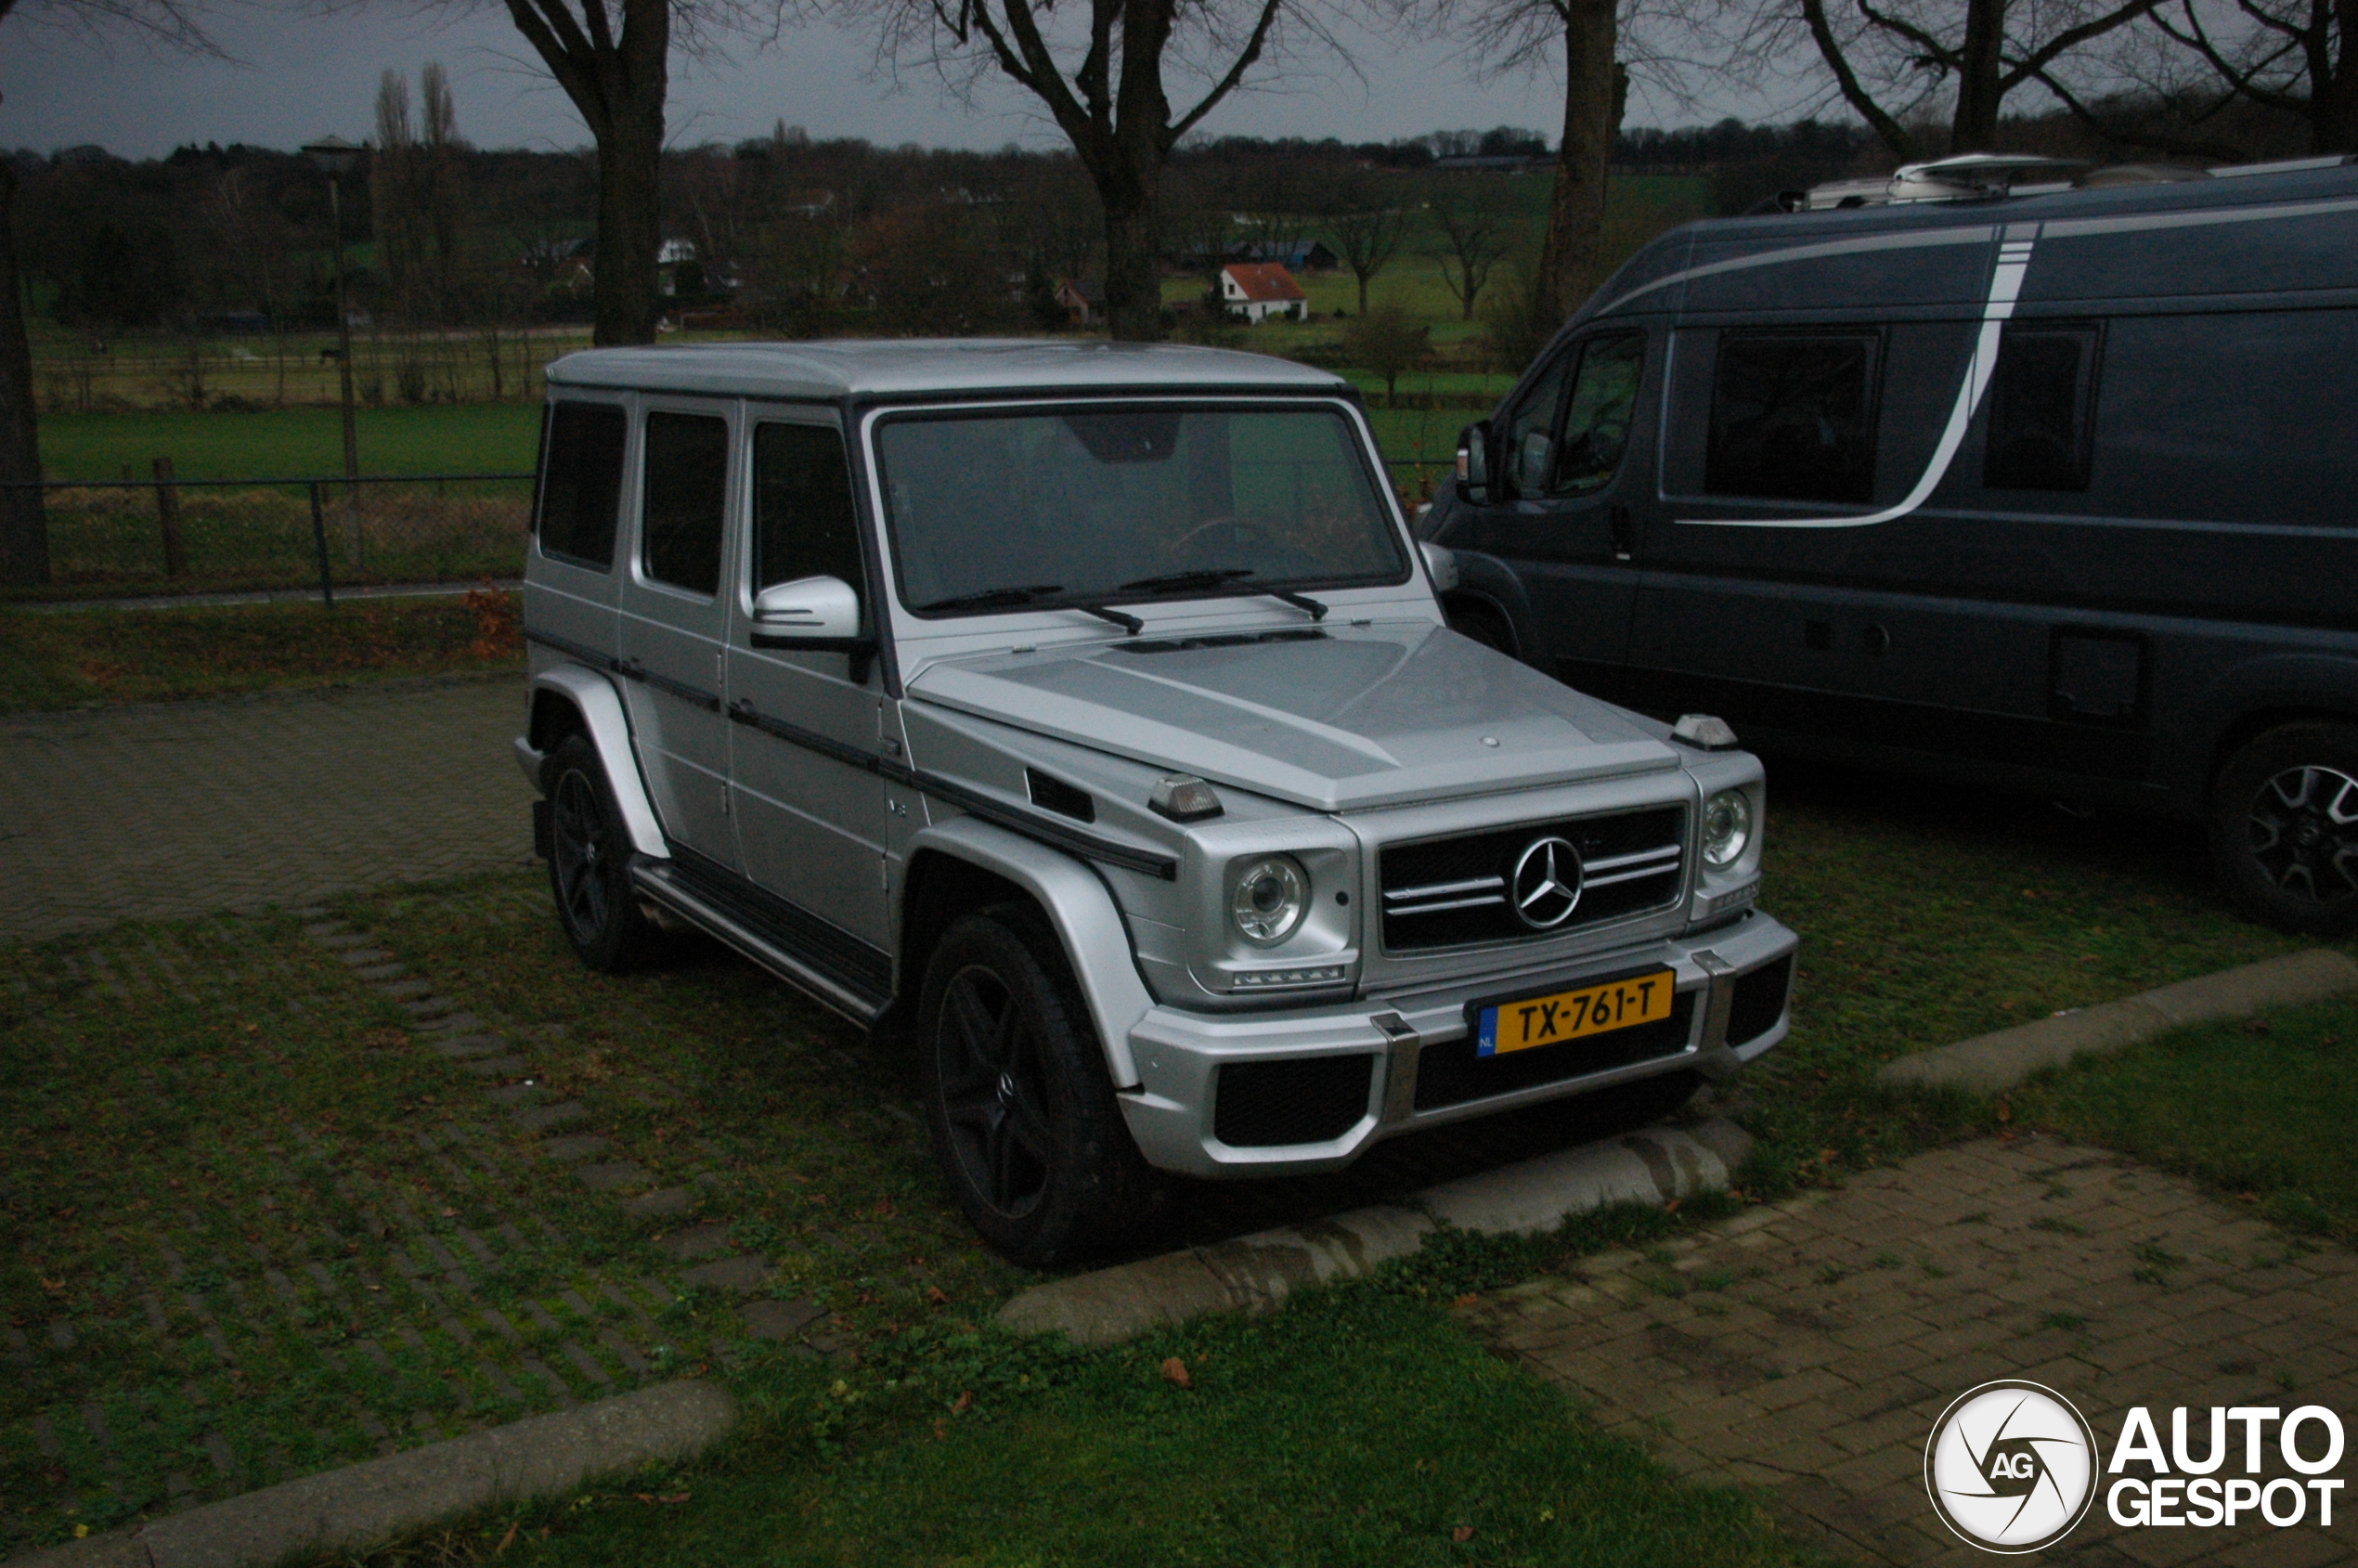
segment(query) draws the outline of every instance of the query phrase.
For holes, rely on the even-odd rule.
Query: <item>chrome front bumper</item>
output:
[[[1155,1006],[1130,1030],[1129,1042],[1140,1082],[1117,1096],[1134,1137],[1150,1164],[1187,1174],[1260,1176],[1334,1170],[1349,1164],[1383,1138],[1683,1069],[1725,1078],[1781,1042],[1789,1029],[1790,989],[1774,1025],[1732,1047],[1727,1042],[1729,1014],[1736,981],[1796,952],[1798,936],[1756,910],[1732,924],[1702,933],[1641,943],[1501,980],[1493,973],[1458,988],[1424,990],[1392,1000],[1369,998],[1346,1005],[1276,1013],[1209,1015]],[[1655,1057],[1422,1111],[1414,1108],[1416,1077],[1421,1050],[1467,1037],[1467,1004],[1510,991],[1537,996],[1650,965],[1674,969],[1676,993],[1694,996],[1685,1048]],[[1327,1142],[1242,1147],[1221,1142],[1212,1130],[1221,1065],[1351,1055],[1375,1056],[1366,1111],[1347,1131]],[[1578,1051],[1577,1042],[1547,1050]]]

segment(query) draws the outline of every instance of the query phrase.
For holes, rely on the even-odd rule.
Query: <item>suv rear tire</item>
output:
[[[2287,725],[2265,732],[2237,751],[2217,776],[2212,796],[2209,834],[2214,865],[2230,896],[2250,917],[2289,931],[2331,938],[2358,928],[2358,726],[2324,721]]]
[[[550,878],[561,927],[580,960],[593,969],[613,974],[644,964],[654,952],[661,934],[641,911],[628,872],[631,844],[609,781],[595,749],[587,737],[577,733],[561,742],[543,765],[542,777],[551,814]]]
[[[958,919],[938,941],[926,967],[918,1017],[918,1065],[926,1112],[940,1165],[970,1223],[995,1250],[1022,1267],[1045,1268],[1066,1263],[1140,1229],[1158,1216],[1165,1202],[1166,1184],[1142,1159],[1121,1117],[1090,1016],[1073,986],[1061,949],[1035,914],[1022,905],[1004,905]]]

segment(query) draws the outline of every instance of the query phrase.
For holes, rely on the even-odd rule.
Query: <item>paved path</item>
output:
[[[1924,1446],[1935,1419],[1958,1393],[1993,1378],[2026,1378],[2063,1392],[2092,1424],[2107,1461],[2130,1406],[2151,1407],[2166,1447],[2174,1406],[2191,1406],[2193,1450],[2208,1447],[2208,1407],[2326,1406],[2349,1422],[2358,1412],[2358,1257],[2344,1248],[2288,1249],[2286,1237],[2184,1182],[2098,1149],[2030,1138],[1966,1144],[1856,1179],[1841,1192],[1749,1212],[1673,1249],[1589,1258],[1573,1277],[1546,1279],[1459,1309],[1507,1352],[1589,1401],[1597,1419],[1692,1477],[1768,1487],[1793,1527],[1842,1557],[1903,1564],[1993,1562],[1947,1533],[1930,1509],[1923,1481]],[[2341,1492],[2330,1531],[2318,1529],[2314,1506],[2297,1528],[2120,1528],[2106,1519],[2104,1497],[2067,1541],[2039,1558],[2077,1564],[2236,1564],[2287,1568],[2358,1561],[2358,1500]],[[2241,1427],[2230,1425],[2231,1456],[2220,1478],[2242,1475]],[[2280,1460],[2270,1428],[2262,1476],[2296,1477]],[[2351,1455],[2329,1474],[2352,1476]]]
[[[0,719],[0,941],[35,940],[132,918],[160,919],[306,901],[356,887],[448,875],[529,860],[529,791],[512,762],[509,745],[522,719],[521,679],[504,676],[422,680],[244,698],[134,706]]]

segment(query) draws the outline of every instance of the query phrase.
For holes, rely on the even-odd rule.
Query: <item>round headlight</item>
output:
[[[1248,863],[1238,875],[1232,902],[1232,918],[1239,933],[1252,942],[1266,945],[1281,942],[1299,927],[1307,910],[1309,896],[1308,879],[1295,861],[1285,856],[1272,856]]]
[[[1708,867],[1721,871],[1740,861],[1752,840],[1754,830],[1753,810],[1748,797],[1743,790],[1731,789],[1716,793],[1705,804],[1703,830],[1703,856]]]

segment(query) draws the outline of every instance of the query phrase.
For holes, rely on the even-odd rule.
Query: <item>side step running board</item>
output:
[[[732,948],[750,960],[862,1028],[872,1028],[888,1008],[891,998],[861,979],[840,974],[810,954],[794,936],[673,862],[635,856],[631,868],[632,883],[642,894]]]

